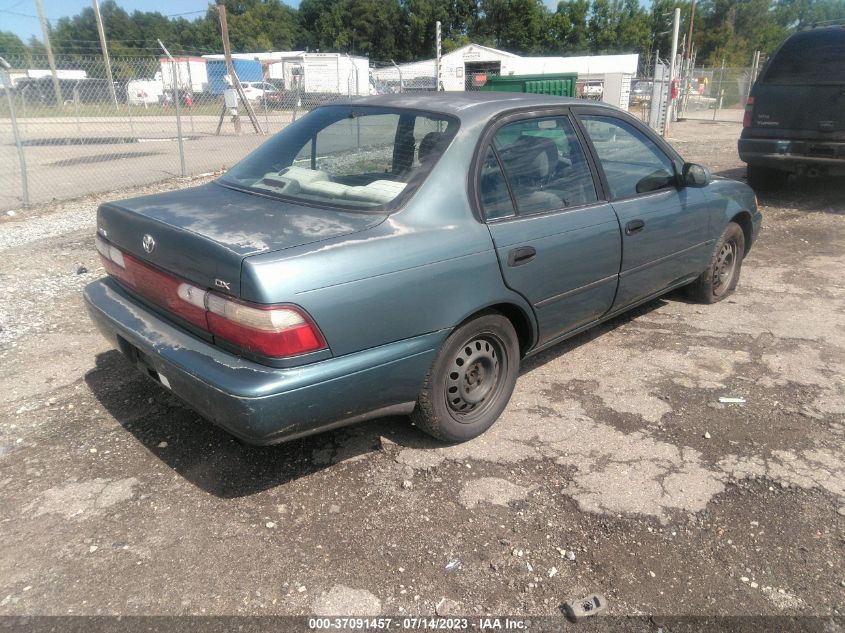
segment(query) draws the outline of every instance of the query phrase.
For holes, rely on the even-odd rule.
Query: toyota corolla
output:
[[[504,410],[526,357],[682,285],[701,303],[714,303],[734,292],[744,258],[757,236],[761,218],[753,191],[741,183],[712,177],[704,166],[685,162],[674,149],[629,114],[604,104],[537,95],[484,93],[375,96],[323,105],[275,135],[216,181],[198,187],[104,204],[98,209],[96,245],[109,275],[84,289],[88,310],[101,331],[136,367],[218,425],[251,444],[279,442],[356,421],[391,414],[410,414],[418,427],[445,441],[464,441],[483,433]]]

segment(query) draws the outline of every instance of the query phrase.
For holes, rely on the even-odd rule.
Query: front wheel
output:
[[[693,284],[689,287],[692,298],[702,303],[711,304],[719,301],[730,295],[734,290],[739,280],[742,263],[745,251],[745,239],[743,230],[736,222],[730,222],[717,242],[707,268]]]
[[[436,438],[450,442],[462,442],[480,435],[494,423],[506,406],[513,392],[519,368],[519,344],[515,330],[508,319],[496,312],[481,316],[457,328],[446,341],[439,352],[426,378],[412,417],[417,427]]]

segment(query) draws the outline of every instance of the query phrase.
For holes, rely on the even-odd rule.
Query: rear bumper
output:
[[[83,292],[90,317],[106,338],[145,374],[156,379],[163,375],[174,394],[211,421],[250,444],[272,444],[358,421],[390,414],[407,414],[412,410],[425,376],[440,345],[449,333],[445,330],[411,338],[340,357],[291,368],[273,368],[248,361],[192,336],[134,301],[110,278],[90,283]]]
[[[806,167],[814,167],[824,169],[834,173],[845,173],[845,142],[772,139],[742,138],[738,141],[739,156],[745,163],[790,171],[799,171]]]

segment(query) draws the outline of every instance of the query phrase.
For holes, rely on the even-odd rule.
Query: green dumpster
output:
[[[518,92],[573,97],[575,96],[577,76],[575,72],[566,74],[522,75],[489,76],[485,84],[481,87],[481,91]]]

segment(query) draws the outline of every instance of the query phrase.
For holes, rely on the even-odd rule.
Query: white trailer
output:
[[[371,93],[369,75],[369,60],[366,58],[337,53],[300,53],[268,64],[268,79],[283,80],[285,90],[292,91],[298,90],[306,94],[367,95]]]
[[[208,92],[208,78],[206,64],[206,60],[200,57],[175,57],[175,71],[178,89],[186,92],[197,93]],[[167,57],[161,57],[160,61],[162,84],[163,90],[170,91],[174,88],[173,77],[173,65]]]
[[[129,81],[126,86],[128,103],[131,105],[137,105],[146,106],[159,103],[163,94],[162,82],[160,78],[155,79],[145,79]]]

